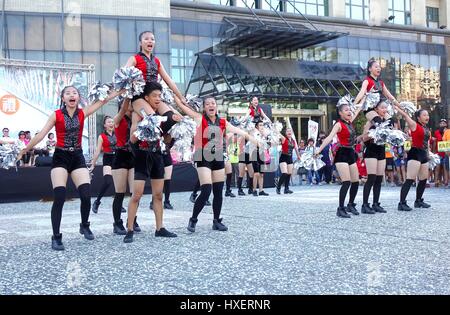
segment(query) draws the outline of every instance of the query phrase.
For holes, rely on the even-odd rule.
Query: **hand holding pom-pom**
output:
[[[122,95],[122,96],[130,99],[138,95],[142,94],[144,90],[145,82],[141,71],[135,67],[123,67],[117,70],[116,70],[113,76],[113,85],[114,89],[119,90],[125,89],[126,91]]]

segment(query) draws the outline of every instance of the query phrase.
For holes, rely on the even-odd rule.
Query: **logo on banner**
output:
[[[8,115],[12,115],[18,112],[19,108],[19,100],[15,97],[12,95],[4,95],[0,100],[0,109],[3,113]]]
[[[450,141],[439,141],[438,144],[438,152],[450,152]]]

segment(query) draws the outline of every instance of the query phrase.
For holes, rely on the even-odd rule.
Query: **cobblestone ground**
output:
[[[171,199],[176,210],[165,210],[165,224],[168,229],[177,233],[178,239],[154,238],[154,216],[148,208],[150,195],[144,196],[137,218],[144,232],[137,234],[133,244],[124,244],[121,236],[112,235],[111,197],[104,198],[98,214],[90,214],[91,227],[97,239],[87,242],[78,232],[80,217],[78,200],[66,202],[61,229],[66,250],[62,253],[51,250],[50,203],[36,202],[8,204],[0,204],[0,294],[450,294],[450,189],[426,189],[425,199],[433,205],[431,209],[415,209],[411,212],[400,212],[396,210],[400,188],[382,188],[381,203],[389,212],[385,214],[363,215],[344,220],[335,216],[339,186],[297,187],[292,195],[276,195],[274,189],[267,189],[271,196],[224,198],[223,213],[224,222],[229,228],[228,233],[211,230],[212,212],[210,206],[200,215],[196,233],[192,234],[185,230],[192,207],[188,193],[173,193]],[[361,186],[356,202],[361,206],[362,190]],[[416,191],[411,190],[408,203],[411,205]]]

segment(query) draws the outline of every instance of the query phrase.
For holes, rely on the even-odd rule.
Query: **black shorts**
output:
[[[334,159],[334,163],[346,163],[350,165],[353,165],[358,160],[357,155],[354,149],[352,148],[340,147],[337,151]]]
[[[134,180],[145,180],[150,177],[150,179],[164,179],[164,164],[162,154],[161,152],[156,152],[140,150],[135,150],[135,173]]]
[[[392,158],[386,158],[386,166],[385,170],[388,171],[394,171],[395,167],[394,159]]]
[[[251,164],[252,162],[250,161],[250,157],[249,153],[241,153],[239,156],[239,163],[243,163],[247,165],[247,164]]]
[[[373,143],[368,143],[370,144],[367,144],[365,149],[364,152],[364,157],[365,159],[370,158],[374,158],[380,161],[385,159],[385,146],[383,145],[377,145]]]
[[[292,155],[282,154],[281,154],[279,159],[279,163],[287,163],[288,165],[293,164],[293,162]]]
[[[172,161],[172,157],[171,157],[170,153],[166,153],[168,154],[162,154],[163,156],[164,167],[168,167],[173,165]]]
[[[125,169],[129,170],[134,168],[135,163],[133,154],[129,151],[119,149],[115,151],[115,157],[112,164],[112,169],[114,170],[121,169]]]
[[[112,167],[115,158],[115,154],[108,153],[104,153],[103,156],[103,166],[108,166]]]
[[[87,168],[84,156],[82,150],[70,151],[66,151],[56,148],[53,155],[52,164],[52,169],[54,168],[61,167],[67,170],[68,173],[70,173],[74,170],[81,168]]]
[[[414,147],[413,146],[407,154],[407,161],[411,160],[415,160],[421,162],[419,163],[423,164],[428,162],[428,155],[426,150]]]
[[[201,167],[205,167],[208,168],[213,171],[220,170],[225,168],[225,162],[223,161],[215,161],[217,160],[209,161],[208,161],[204,159],[200,161],[196,161],[196,166],[197,168]]]

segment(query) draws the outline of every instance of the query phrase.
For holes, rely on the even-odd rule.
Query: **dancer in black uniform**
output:
[[[52,249],[57,250],[64,250],[60,228],[63,207],[66,197],[66,186],[69,173],[79,193],[81,204],[80,203],[81,220],[79,232],[88,240],[94,240],[94,235],[90,229],[89,216],[91,207],[90,186],[90,178],[89,171],[86,165],[82,149],[82,134],[85,119],[96,112],[99,108],[107,103],[112,99],[124,92],[122,91],[112,91],[105,100],[96,102],[91,105],[84,108],[79,108],[80,96],[79,92],[74,86],[66,86],[61,93],[61,100],[60,109],[56,110],[49,118],[46,124],[41,130],[18,155],[18,160],[44,138],[53,127],[55,127],[57,138],[57,142],[52,164],[51,179],[54,192],[54,200],[51,212],[51,217],[53,233],[52,240]]]

